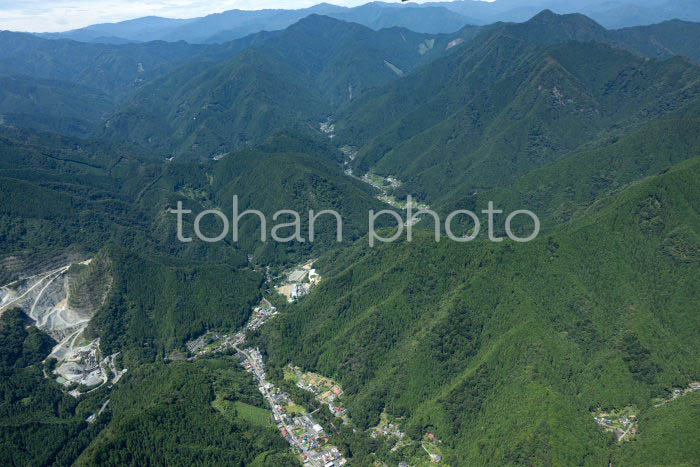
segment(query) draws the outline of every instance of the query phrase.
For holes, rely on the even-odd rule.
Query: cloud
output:
[[[79,28],[98,23],[121,21],[151,15],[175,18],[192,18],[233,9],[243,9],[248,10],[268,8],[302,8],[311,6],[319,2],[312,0],[145,0],[139,1],[117,0],[0,0],[0,29],[36,32],[55,32]],[[355,6],[366,2],[366,0],[339,0],[332,3],[347,6]],[[383,0],[387,1],[401,1],[399,0]]]

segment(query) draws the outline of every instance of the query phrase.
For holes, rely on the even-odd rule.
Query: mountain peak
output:
[[[321,14],[313,13],[300,19],[295,23],[290,26],[290,28],[298,27],[305,26],[303,27],[316,26],[336,26],[347,23],[341,20],[328,16]]]
[[[557,14],[547,8],[536,15],[526,22],[506,25],[505,30],[514,37],[539,43],[557,43],[570,40],[587,41],[598,41],[607,42],[606,37],[608,31],[593,20],[582,14]]]
[[[549,20],[557,18],[561,18],[563,16],[553,12],[553,11],[549,9],[544,9],[546,10],[543,10],[528,21],[533,22],[537,22]]]
[[[568,24],[581,26],[583,25],[603,29],[599,24],[590,18],[580,13],[558,14],[549,9],[545,9],[530,19],[524,24],[539,25]]]
[[[288,32],[296,32],[303,31],[315,34],[320,37],[324,37],[328,35],[335,37],[339,34],[350,33],[360,31],[367,32],[372,31],[368,28],[356,23],[348,22],[327,16],[314,13],[301,19],[287,28]]]

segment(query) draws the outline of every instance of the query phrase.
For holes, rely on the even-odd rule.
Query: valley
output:
[[[88,466],[98,465],[373,466],[691,466],[700,458],[700,357],[696,348],[700,325],[700,27],[691,0],[579,0],[570,4],[458,1],[447,4],[370,4],[349,8],[323,4],[301,9],[237,10],[179,20],[152,16],[49,34],[0,31],[0,386],[0,456],[7,465]]]
[[[193,361],[199,358],[212,358],[218,353],[235,351],[236,360],[255,378],[258,388],[271,412],[279,434],[299,456],[301,462],[315,467],[338,466],[346,465],[348,461],[332,440],[341,435],[333,423],[354,426],[346,408],[341,407],[343,390],[336,382],[317,374],[305,372],[290,363],[283,371],[283,378],[273,383],[266,372],[264,358],[258,347],[244,347],[249,333],[253,333],[269,320],[278,315],[277,309],[264,298],[260,305],[255,308],[249,322],[233,336],[208,333],[188,343],[187,347],[191,355],[188,360]],[[388,437],[396,437],[398,441],[391,452],[413,444],[425,451],[429,457],[414,456],[411,460],[421,465],[440,462],[441,458],[434,435],[429,433],[423,442],[402,439],[406,435],[388,423],[390,433],[380,427],[361,435],[376,438],[378,433]],[[285,390],[285,383],[311,394],[319,406],[311,412]],[[315,418],[314,414],[327,407],[329,416],[321,422]],[[358,431],[353,427],[352,432]]]
[[[301,457],[304,463],[317,467],[324,467],[330,463],[337,466],[345,465],[347,461],[336,447],[329,443],[327,432],[314,419],[312,414],[307,413],[300,405],[296,405],[288,393],[284,392],[268,381],[262,356],[257,348],[240,348],[245,342],[248,333],[256,330],[269,319],[277,315],[276,309],[263,298],[263,303],[255,309],[250,321],[235,336],[205,335],[187,344],[188,349],[192,355],[191,359],[208,356],[231,349],[235,350],[240,363],[253,375],[279,429],[280,434]],[[290,406],[295,406],[300,410],[289,410]],[[208,344],[204,345],[207,340],[212,341]]]

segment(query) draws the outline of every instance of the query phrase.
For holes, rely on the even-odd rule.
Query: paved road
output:
[[[262,376],[264,373],[264,369],[259,367],[249,353],[239,348],[237,344],[232,345],[234,349],[244,355],[250,363],[254,373],[263,389],[263,395],[272,409],[276,419],[282,420],[282,413],[279,406],[275,403],[269,390],[265,386],[265,381]],[[292,436],[292,445],[300,452],[305,453],[310,452]],[[309,464],[314,467],[322,467],[322,464],[317,463],[317,462],[309,456]],[[283,421],[283,425],[290,435],[292,434],[292,426],[286,425]]]

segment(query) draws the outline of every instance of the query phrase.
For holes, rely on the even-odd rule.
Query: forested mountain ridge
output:
[[[0,59],[4,80],[24,81],[22,88],[9,82],[4,94],[5,108],[0,108],[5,123],[84,137],[92,134],[113,139],[126,139],[148,145],[166,154],[183,152],[186,157],[204,158],[259,142],[276,129],[293,125],[316,125],[318,116],[334,115],[340,106],[358,99],[364,93],[407,74],[484,36],[512,37],[529,43],[552,44],[573,40],[602,42],[648,57],[661,59],[680,54],[699,60],[697,48],[689,38],[700,35],[700,26],[694,23],[670,22],[651,26],[609,31],[582,15],[558,15],[546,10],[524,24],[500,23],[481,27],[467,26],[452,34],[423,34],[396,27],[374,31],[363,26],[313,14],[281,31],[256,33],[224,44],[192,45],[184,43],[153,42],[138,44],[89,44],[68,40],[48,40],[21,33],[1,32],[0,41],[4,46]],[[267,73],[282,77],[275,85],[260,76],[262,90],[251,89],[244,79],[237,86],[227,87],[224,81],[240,66],[264,67]],[[289,95],[301,95],[297,101],[286,102],[284,97],[266,91],[286,87]],[[239,111],[211,107],[224,98],[234,100]],[[269,109],[261,113],[250,109],[261,98],[260,108]],[[166,135],[177,134],[174,142],[165,143]],[[197,123],[198,108],[216,116],[201,115]],[[155,112],[143,103],[163,106]],[[218,128],[228,118],[236,123]],[[201,136],[189,137],[196,126]],[[308,105],[299,105],[299,100],[307,101]]]
[[[262,331],[269,358],[281,365],[289,360],[338,378],[353,395],[348,404],[353,420],[365,427],[375,425],[382,410],[407,418],[401,423],[410,434],[434,432],[451,452],[446,461],[473,465],[516,464],[577,464],[584,458],[593,465],[605,464],[617,451],[596,427],[590,412],[597,408],[607,409],[632,405],[648,411],[652,397],[666,393],[670,387],[683,387],[700,373],[700,363],[690,341],[700,328],[696,311],[700,220],[697,179],[699,166],[697,158],[599,201],[583,218],[523,246],[478,242],[470,244],[437,243],[429,236],[369,250],[359,243],[348,253],[326,257],[322,269],[329,277],[312,296]],[[679,446],[673,454],[681,462],[692,462]],[[665,450],[662,439],[656,439],[651,451]],[[693,434],[682,435],[689,443]]]
[[[583,14],[575,13],[558,15],[550,10],[543,10],[524,23],[499,23],[466,30],[473,34],[498,28],[510,36],[533,42],[551,44],[574,40],[583,42],[590,41],[605,43],[624,49],[645,57],[662,59],[677,55],[688,56],[696,62],[700,61],[700,50],[690,43],[700,34],[700,23],[677,20],[670,20],[651,25],[630,27],[621,29],[607,29]]]
[[[214,261],[237,266],[247,263],[246,255],[251,254],[257,261],[278,266],[297,261],[312,253],[317,254],[337,245],[334,233],[322,233],[334,223],[320,218],[317,242],[280,244],[259,242],[259,222],[249,216],[240,222],[241,240],[235,245],[228,235],[225,241],[212,244],[197,242],[184,243],[177,241],[177,217],[169,212],[179,201],[194,213],[217,207],[231,217],[233,195],[239,196],[239,209],[262,209],[268,218],[267,235],[273,225],[272,214],[281,209],[296,209],[303,216],[302,225],[305,237],[308,230],[308,210],[335,209],[342,215],[346,243],[368,232],[367,210],[380,210],[383,204],[374,198],[375,190],[358,180],[347,177],[334,159],[327,159],[336,149],[327,146],[327,138],[308,137],[292,132],[273,136],[258,147],[230,154],[221,160],[200,164],[180,164],[155,157],[143,148],[0,127],[0,177],[3,181],[0,233],[5,255],[57,250],[77,249],[86,253],[98,252],[107,242],[151,255],[174,257],[193,262]],[[183,217],[183,233],[188,236],[192,235],[194,215]],[[210,216],[201,223],[203,233],[220,228]],[[268,189],[260,189],[262,180],[276,180]]]
[[[115,23],[97,24],[80,29],[61,33],[41,34],[45,37],[56,38],[66,38],[88,42],[114,42],[127,40],[148,42],[156,40],[173,41],[184,40],[191,43],[220,43],[241,38],[262,31],[276,31],[284,29],[302,19],[315,14],[328,16],[343,21],[357,23],[376,30],[384,28],[400,27],[423,33],[435,34],[442,33],[453,33],[465,25],[478,23],[462,15],[440,6],[424,7],[417,5],[396,5],[378,2],[373,2],[361,6],[350,8],[323,3],[307,8],[292,10],[275,9],[253,10],[230,10],[202,17],[183,20],[154,17],[147,17]]]
[[[111,139],[138,142],[186,160],[205,158],[258,143],[282,127],[315,127],[343,103],[353,100],[367,90],[391,81],[417,67],[444,54],[452,36],[430,36],[396,28],[375,32],[363,26],[313,14],[281,32],[263,35],[260,40],[242,39],[253,42],[251,46],[229,60],[213,63],[195,62],[150,84],[135,94],[127,105],[105,123],[103,136]]]
[[[192,56],[202,50],[202,46],[192,45],[183,42],[175,43],[156,42],[144,44],[111,45],[99,44],[89,44],[68,40],[47,40],[29,34],[6,31],[0,31],[0,41],[3,46],[0,52],[0,70],[2,75],[15,74],[29,75],[33,77],[71,82],[107,93],[112,96],[123,98],[143,80],[172,70],[172,65]]]
[[[68,82],[33,78],[25,75],[0,76],[0,116],[3,124],[46,131],[56,131],[63,134],[85,136],[91,134],[99,123],[112,109],[113,105],[108,96],[98,91]]]
[[[343,110],[337,126],[339,141],[357,146],[360,153],[352,164],[361,171],[374,170],[381,174],[396,176],[412,188],[413,194],[433,202],[449,204],[455,190],[466,194],[510,183],[525,172],[540,167],[598,139],[618,136],[648,122],[671,114],[698,99],[700,68],[679,57],[661,61],[649,60],[601,43],[569,41],[571,29],[578,30],[579,17],[557,23],[550,35],[542,34],[553,14],[544,12],[526,24],[494,29],[477,37],[449,56],[437,60],[429,66],[358,99]],[[565,42],[551,44],[558,36]]]
[[[474,0],[459,0],[455,1],[397,5],[391,3],[373,2],[350,8],[324,3],[297,10],[272,9],[256,10],[230,10],[198,18],[180,19],[156,17],[145,17],[114,23],[95,24],[84,28],[60,33],[46,33],[40,35],[51,38],[66,38],[88,42],[119,43],[157,40],[199,42],[225,42],[264,30],[271,31],[280,30],[311,14],[320,14],[378,29],[398,26],[425,33],[452,33],[464,25],[485,25],[500,22],[523,22],[545,9],[550,9],[559,14],[582,13],[608,28],[613,29],[654,24],[675,19],[700,22],[700,10],[694,0],[585,0],[562,2],[555,0],[500,0],[489,2]]]

